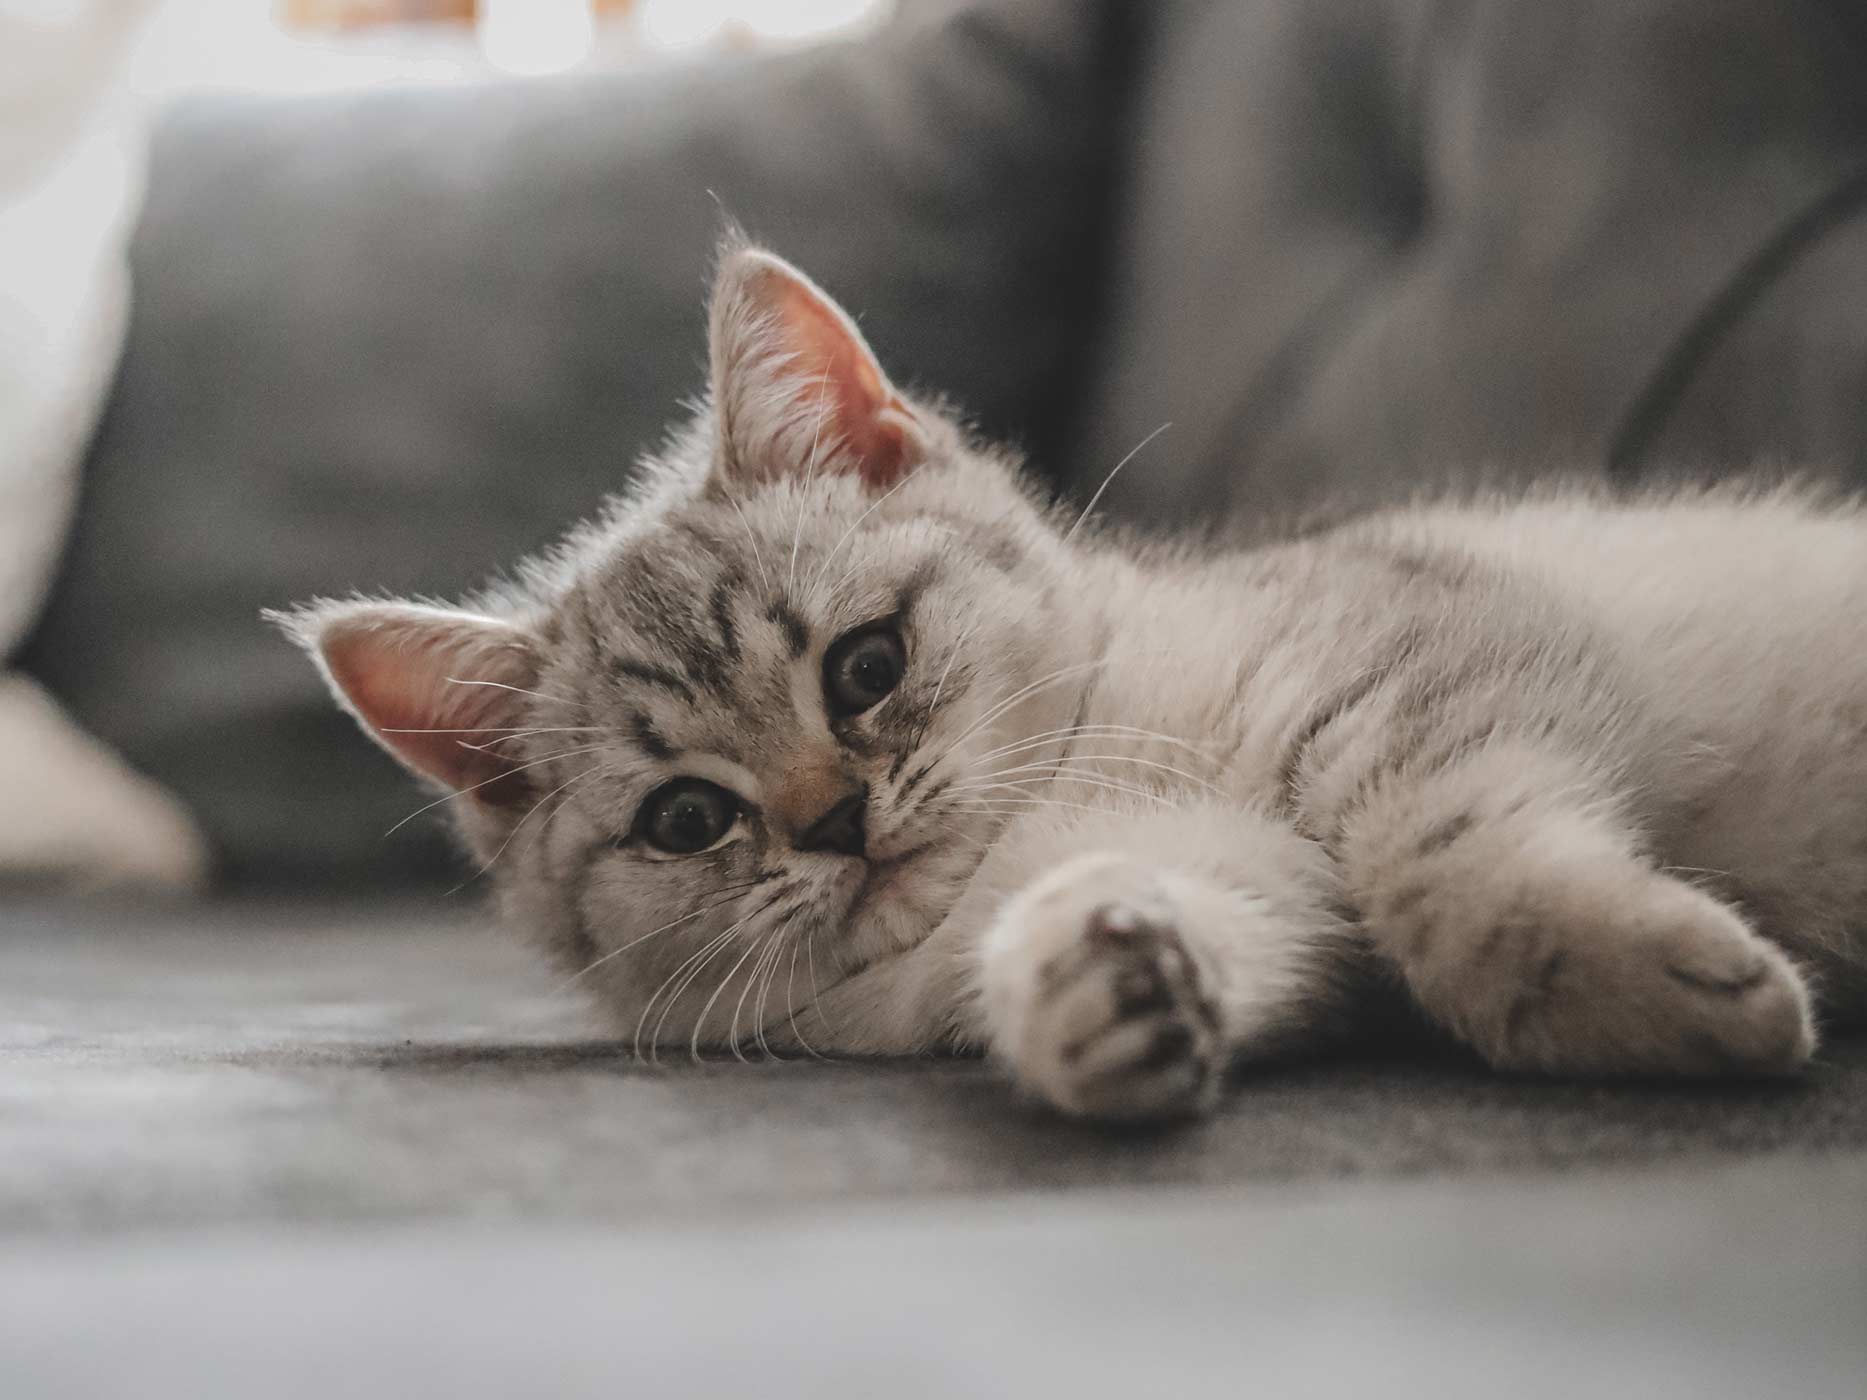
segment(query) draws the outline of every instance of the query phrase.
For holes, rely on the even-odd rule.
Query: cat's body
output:
[[[1029,1088],[1066,1111],[1119,1118],[1178,1112],[1209,1102],[1226,1063],[1341,1038],[1409,1003],[1500,1067],[1589,1072],[1784,1072],[1812,1053],[1811,978],[1826,1017],[1859,1020],[1867,1003],[1867,518],[1799,495],[1699,495],[1620,506],[1585,495],[1392,512],[1270,548],[1231,553],[1122,543],[1030,503],[1008,464],[890,386],[847,321],[794,271],[749,249],[729,254],[713,304],[713,400],[630,501],[469,613],[382,603],[321,604],[291,619],[354,713],[410,766],[463,792],[461,826],[514,922],[538,936],[641,1044],[878,1053],[986,1047]]]

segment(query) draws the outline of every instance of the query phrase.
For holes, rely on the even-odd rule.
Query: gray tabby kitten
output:
[[[1557,1073],[1778,1074],[1803,1066],[1815,1048],[1814,996],[1837,1022],[1867,1008],[1867,519],[1793,495],[1698,496],[1621,506],[1561,493],[1527,503],[1400,510],[1269,549],[1229,554],[1116,542],[1034,502],[1007,453],[972,442],[942,409],[891,384],[848,317],[803,275],[764,251],[737,245],[726,252],[710,305],[710,398],[628,496],[501,587],[459,608],[379,600],[319,601],[282,618],[371,737],[450,794],[464,840],[491,873],[504,912],[593,990],[636,1046],[886,1055],[984,1047],[1031,1093],[1066,1113],[1115,1120],[1182,1114],[1211,1106],[1226,1066],[1330,1043],[1409,1007],[1501,1069]]]

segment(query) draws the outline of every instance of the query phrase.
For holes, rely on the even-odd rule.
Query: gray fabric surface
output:
[[[76,540],[27,662],[93,731],[191,802],[233,878],[409,879],[446,868],[437,825],[416,823],[385,843],[380,834],[405,812],[408,784],[330,705],[303,659],[257,621],[260,607],[355,589],[452,595],[478,585],[591,510],[703,386],[703,294],[724,212],[802,262],[857,313],[900,376],[954,393],[995,432],[1053,446],[1080,367],[1107,151],[1109,49],[1098,9],[1069,0],[922,1],[874,43],[580,80],[307,99],[199,99],[171,113],[157,134],[146,213],[133,246],[136,298],[122,371],[89,461]]]
[[[1860,7],[1812,0],[1600,0],[1579,4],[1310,0],[1265,4],[1167,0],[1158,6],[1127,163],[1107,326],[1077,463],[1110,463],[1166,420],[1175,425],[1109,491],[1110,509],[1157,519],[1290,513],[1324,503],[1392,499],[1434,482],[1527,481],[1561,469],[1631,481],[1656,474],[1719,475],[1763,463],[1805,467],[1867,484],[1867,84],[1867,21]]]
[[[1623,1177],[1253,1188],[1248,1190],[836,1206],[627,1229],[500,1226],[145,1234],[114,1241],[12,1241],[0,1258],[0,1367],[9,1400],[117,1395],[163,1400],[384,1396],[802,1397],[806,1400],[913,1400],[917,1397],[1264,1397],[1293,1400],[1573,1400],[1858,1400],[1867,1360],[1867,1236],[1848,1228],[1867,1192],[1867,1160],[1859,1158]]]
[[[156,913],[0,905],[0,1390],[7,1398],[589,1395],[838,1397],[1203,1395],[1494,1397],[1853,1397],[1867,1354],[1867,1042],[1835,1046],[1803,1085],[1762,1087],[1508,1083],[1447,1062],[1325,1064],[1248,1077],[1211,1124],[1174,1133],[1114,1136],[1058,1124],[1018,1104],[977,1064],[640,1065],[599,1040],[574,995],[459,902],[319,909],[275,902]]]
[[[1354,1060],[1251,1074],[1212,1122],[1173,1132],[1118,1137],[1060,1122],[1018,1102],[982,1063],[639,1064],[603,1038],[584,1005],[528,952],[478,923],[459,900],[377,911],[234,905],[161,917],[15,906],[0,915],[0,1231],[34,1232],[212,1224],[488,1219],[636,1222],[681,1213],[991,1192],[1562,1170],[1771,1153],[1867,1153],[1867,1041],[1836,1042],[1804,1082],[1776,1085],[1593,1084],[1503,1080],[1453,1060]]]

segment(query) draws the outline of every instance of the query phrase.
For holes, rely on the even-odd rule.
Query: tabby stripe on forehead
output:
[[[895,614],[897,618],[905,618],[921,594],[939,577],[940,567],[936,559],[929,557],[921,561],[897,591]]]
[[[765,616],[784,632],[791,657],[795,659],[803,654],[809,644],[809,631],[803,620],[782,600],[774,600],[767,609]]]
[[[704,612],[697,606],[675,608],[670,602],[657,617],[656,638],[678,658],[691,683],[723,694],[728,688],[728,667],[739,659],[740,649],[736,631],[729,614],[730,593],[744,582],[738,571],[729,571],[712,589]],[[710,637],[706,613],[718,630],[718,638]]]
[[[663,667],[626,657],[613,659],[611,669],[616,675],[633,679],[671,692],[690,704],[694,703],[695,695],[691,686],[681,677]]]
[[[633,710],[630,716],[631,729],[638,744],[651,758],[664,761],[674,758],[680,751],[664,737],[645,713]]]
[[[638,628],[660,655],[675,662],[683,674],[679,678],[691,703],[693,689],[702,686],[717,688],[721,680],[717,661],[708,650],[699,630],[705,624],[690,588],[680,587],[677,579],[663,575],[644,563],[637,567],[629,581],[631,610]],[[665,675],[675,674],[662,665],[654,667]]]
[[[735,571],[725,575],[714,585],[710,600],[710,607],[719,636],[719,645],[728,663],[737,663],[741,656],[741,649],[731,611],[732,594],[744,586],[744,576]]]

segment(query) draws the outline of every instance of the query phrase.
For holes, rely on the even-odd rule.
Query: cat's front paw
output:
[[[1215,1100],[1225,1060],[1219,1012],[1181,934],[1178,911],[1155,879],[1122,859],[1093,858],[1071,864],[1009,904],[987,942],[986,995],[997,1047],[1021,1085],[1067,1115],[1114,1121],[1158,1120],[1200,1113]]]

